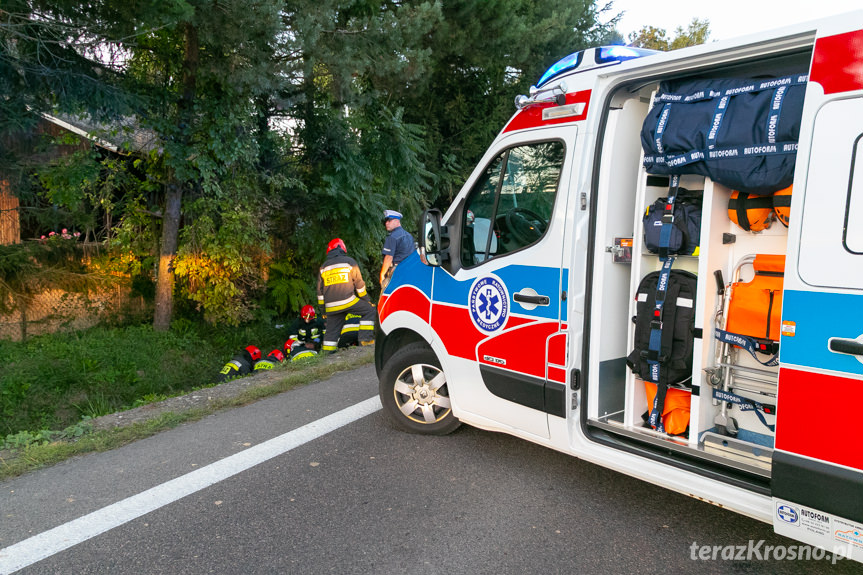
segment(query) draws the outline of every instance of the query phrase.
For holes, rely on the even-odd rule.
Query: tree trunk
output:
[[[154,329],[158,331],[168,331],[172,318],[173,302],[174,274],[172,265],[177,252],[180,221],[182,210],[182,193],[185,182],[177,180],[175,170],[169,169],[165,206],[162,224],[162,232],[155,299],[154,322]],[[190,141],[189,133],[193,120],[192,114],[196,91],[196,78],[199,61],[199,48],[197,31],[193,24],[187,23],[184,28],[185,40],[184,59],[183,63],[182,94],[178,104],[178,131],[185,148]]]
[[[156,290],[155,294],[154,329],[158,331],[166,331],[170,328],[173,306],[173,292],[174,282],[173,261],[177,251],[181,210],[182,188],[178,182],[172,180],[167,189],[165,208],[162,221],[162,231]]]

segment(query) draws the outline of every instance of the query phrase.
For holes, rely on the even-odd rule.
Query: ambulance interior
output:
[[[642,167],[641,128],[662,79],[769,78],[807,72],[812,52],[807,48],[766,57],[741,59],[738,63],[717,68],[692,69],[659,78],[648,78],[621,86],[614,92],[605,111],[606,120],[600,132],[598,173],[592,195],[596,203],[591,252],[589,347],[587,351],[587,394],[581,409],[588,433],[596,439],[632,446],[730,476],[741,477],[756,484],[769,482],[773,445],[778,367],[763,367],[741,349],[714,341],[713,326],[722,328],[728,309],[728,285],[737,275],[743,283],[752,279],[751,256],[758,254],[785,255],[787,239],[787,229],[773,214],[769,228],[756,233],[744,231],[729,219],[728,205],[732,190],[699,175],[681,175],[681,188],[700,191],[702,199],[700,246],[697,256],[677,256],[673,269],[687,270],[697,275],[694,345],[691,386],[684,386],[682,392],[689,401],[688,429],[674,436],[656,431],[644,421],[649,408],[645,382],[633,374],[625,362],[633,347],[636,292],[642,277],[661,268],[659,256],[645,250],[641,220],[647,206],[668,194],[669,176],[648,174]],[[713,399],[713,389],[725,389],[767,407],[765,411],[742,408],[737,404]],[[716,271],[721,273],[725,296],[720,295]]]

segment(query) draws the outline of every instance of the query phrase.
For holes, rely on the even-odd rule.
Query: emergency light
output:
[[[566,72],[578,69],[584,70],[615,63],[619,63],[628,60],[658,53],[659,51],[618,45],[616,46],[606,46],[584,50],[568,55],[551,66],[541,77],[536,86],[541,87],[552,79]]]

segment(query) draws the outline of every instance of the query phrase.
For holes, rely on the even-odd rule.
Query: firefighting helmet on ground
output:
[[[245,347],[246,352],[248,352],[249,356],[253,362],[261,359],[262,355],[260,349],[253,345]]]
[[[333,238],[329,243],[327,247],[327,253],[336,248],[342,249],[345,253],[347,252],[346,247],[343,241],[339,238]]]
[[[316,314],[315,310],[313,306],[307,304],[302,307],[300,316],[301,315],[302,319],[308,323],[315,318]]]

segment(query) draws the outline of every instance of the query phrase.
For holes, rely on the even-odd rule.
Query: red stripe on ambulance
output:
[[[543,110],[552,106],[555,104],[549,103],[538,104],[523,109],[518,113],[514,117],[504,129],[503,132],[507,132],[557,124],[562,124],[585,120],[587,116],[591,90],[586,90],[567,94],[565,105],[576,104],[585,104],[581,114],[546,120],[543,120]]]
[[[411,286],[401,286],[388,296],[381,296],[378,307],[378,311],[380,322],[384,321],[392,311],[407,311],[416,315],[424,322],[428,323],[430,308],[430,302],[426,295],[418,289]]]
[[[863,31],[858,31],[820,38],[816,42],[810,76],[810,80],[819,83],[823,88],[826,95],[863,89]]]
[[[548,337],[558,330],[558,322],[536,322],[505,332],[500,335],[480,344],[478,351],[479,361],[490,365],[498,365],[493,361],[483,359],[487,356],[492,357],[504,357],[508,358],[504,368],[539,378],[545,378],[545,348]]]
[[[860,405],[840,399],[856,396],[858,390],[863,384],[861,380],[797,370],[783,367],[780,371],[779,382],[779,402],[777,406],[777,418],[776,449],[852,468],[863,470],[863,449],[861,445],[861,430],[859,420]]]

